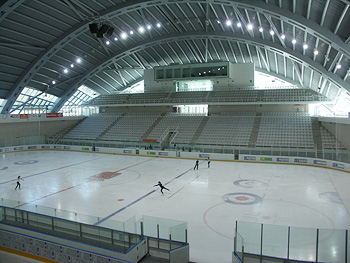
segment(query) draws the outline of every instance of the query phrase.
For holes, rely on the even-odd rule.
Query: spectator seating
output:
[[[98,136],[99,137],[101,133],[105,131],[119,116],[118,114],[96,114],[98,115],[93,115],[84,119],[82,123],[81,123],[71,131],[63,138],[67,139],[75,139],[92,140],[96,140]]]
[[[207,123],[197,141],[198,144],[221,145],[229,145],[244,146],[248,146],[249,141],[254,122],[255,117],[255,113],[237,113],[228,115],[224,114],[218,115],[211,115]]]
[[[290,147],[300,147],[313,148],[314,144],[312,128],[311,121],[311,117],[302,113],[263,113],[260,125],[256,146]]]
[[[129,113],[124,116],[107,131],[101,138],[101,140],[114,141],[130,141],[137,142],[141,141],[144,134],[156,120],[160,115],[160,113],[147,113],[139,112],[137,113]]]

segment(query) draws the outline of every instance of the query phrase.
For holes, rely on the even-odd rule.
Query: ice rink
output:
[[[188,241],[190,245],[190,258],[192,262],[209,263],[217,262],[232,263],[232,257],[235,220],[241,221],[300,227],[334,229],[349,229],[350,223],[350,174],[336,170],[298,165],[264,164],[212,160],[209,169],[206,160],[200,160],[199,170],[194,170],[195,160],[171,158],[163,158],[80,152],[52,151],[30,151],[0,154],[0,197],[13,200],[76,212],[82,214],[98,216],[101,220],[108,219],[124,221],[133,216],[140,219],[143,215],[178,220],[188,222]],[[158,187],[153,187],[160,180],[170,191],[164,190],[163,196]],[[23,178],[20,190],[15,190],[17,175]],[[97,180],[102,177],[110,179]]]

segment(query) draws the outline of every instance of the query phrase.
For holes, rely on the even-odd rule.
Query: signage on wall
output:
[[[314,160],[313,163],[317,165],[327,165],[327,162],[325,161],[318,160]]]
[[[132,150],[123,150],[123,153],[126,154],[132,154]]]
[[[168,152],[159,152],[158,155],[161,156],[168,156]]]
[[[289,158],[281,158],[277,157],[276,160],[278,162],[289,162]]]
[[[307,163],[307,159],[295,158],[294,157],[294,162],[297,163]]]
[[[260,157],[260,160],[263,161],[272,161],[272,158],[270,157]]]
[[[256,161],[256,156],[244,156],[244,160]]]
[[[332,167],[335,168],[341,169],[345,169],[345,168],[344,164],[338,163],[332,163]]]

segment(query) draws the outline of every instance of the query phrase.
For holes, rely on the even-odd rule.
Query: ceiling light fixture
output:
[[[238,26],[240,28],[242,25],[239,21],[237,24],[237,28]]]
[[[253,29],[253,26],[250,22],[247,26],[248,29],[251,30]]]
[[[231,26],[232,24],[231,20],[226,20],[226,24],[227,26]]]
[[[121,34],[121,38],[124,39],[128,38],[127,37],[127,33],[126,32],[122,32]]]
[[[295,43],[297,42],[295,38],[293,38],[292,41],[293,44],[297,44]]]
[[[308,46],[305,42],[303,45],[303,49],[305,50],[309,47]]]
[[[285,34],[282,34],[281,37],[283,40],[286,38]]]
[[[161,27],[161,23],[158,22],[156,25],[159,29]]]
[[[140,26],[138,30],[141,34],[142,33],[145,31],[145,28],[142,26]]]
[[[259,32],[263,32],[263,28],[261,27],[259,27]]]
[[[319,53],[319,52],[316,48],[313,53],[315,54],[313,55],[318,55]]]
[[[270,33],[270,34],[272,37],[275,33],[271,28]]]

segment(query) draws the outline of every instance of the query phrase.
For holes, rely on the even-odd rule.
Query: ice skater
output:
[[[198,171],[199,160],[197,158],[194,168],[195,171],[196,167]]]
[[[18,187],[20,191],[20,185],[21,187],[20,180],[24,180],[19,176],[18,176],[16,185],[15,189],[16,191],[17,187]]]
[[[153,186],[160,186],[161,190],[161,193],[164,194],[163,191],[163,189],[165,189],[169,191],[170,191],[168,188],[164,187],[160,181],[157,182],[159,183]]]
[[[207,158],[208,168],[210,168],[210,162],[211,162],[209,157]]]

